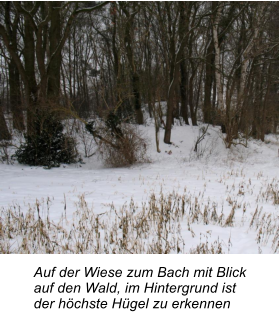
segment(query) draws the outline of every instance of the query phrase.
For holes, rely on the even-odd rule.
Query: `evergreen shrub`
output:
[[[59,167],[61,163],[67,164],[79,162],[78,153],[76,147],[76,143],[74,139],[63,133],[63,125],[58,115],[44,110],[37,113],[34,122],[34,127],[32,133],[25,135],[25,143],[22,144],[16,152],[14,156],[20,164],[26,164],[32,166],[42,166],[45,168],[49,169],[53,167]]]

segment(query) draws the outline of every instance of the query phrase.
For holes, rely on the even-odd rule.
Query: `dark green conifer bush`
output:
[[[20,164],[26,164],[32,166],[42,166],[49,169],[53,167],[59,167],[61,163],[69,164],[72,163],[76,163],[79,159],[75,140],[63,133],[63,125],[59,117],[54,113],[44,111],[37,112],[34,124],[34,130],[31,134],[25,135],[25,143],[21,144],[14,156]]]

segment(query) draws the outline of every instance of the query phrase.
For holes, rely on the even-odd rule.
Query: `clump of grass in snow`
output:
[[[269,242],[270,239],[272,239],[272,246],[273,250],[277,253],[279,250],[279,217],[275,214],[267,213],[263,212],[262,206],[260,209],[257,207],[252,217],[250,224],[250,228],[256,229],[257,233],[257,240],[258,244],[265,245]]]
[[[190,249],[190,254],[223,254],[223,247],[221,243],[220,244],[219,239],[214,241],[213,243],[209,243],[208,238],[209,233],[206,233],[206,242],[199,241],[201,242],[194,248]]]

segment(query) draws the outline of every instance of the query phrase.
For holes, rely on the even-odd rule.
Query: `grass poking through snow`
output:
[[[0,217],[0,253],[7,253],[128,253],[132,254],[137,253],[165,254],[172,253],[224,253],[230,251],[230,240],[224,244],[219,239],[209,242],[210,230],[206,233],[205,241],[201,239],[195,247],[185,250],[185,236],[181,232],[188,231],[193,238],[198,234],[193,229],[194,224],[212,225],[235,228],[235,212],[242,209],[242,219],[249,219],[250,228],[255,230],[257,234],[256,240],[259,245],[271,242],[274,253],[279,252],[279,224],[278,219],[275,215],[264,213],[257,207],[252,215],[247,215],[245,204],[239,205],[235,198],[228,197],[227,201],[231,208],[229,215],[224,215],[223,209],[208,199],[205,204],[202,192],[197,195],[193,195],[185,189],[183,195],[174,192],[165,196],[162,190],[158,196],[152,193],[147,202],[138,205],[132,200],[118,209],[112,204],[106,206],[106,213],[96,214],[93,207],[89,207],[84,195],[80,195],[77,205],[77,209],[70,221],[67,217],[66,205],[59,222],[54,222],[50,219],[49,212],[50,198],[42,203],[37,200],[35,205],[29,208],[23,215],[21,207],[17,205],[1,210]],[[273,194],[273,184],[267,189],[266,199]]]

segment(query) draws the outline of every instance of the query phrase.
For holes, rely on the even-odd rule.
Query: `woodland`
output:
[[[144,123],[143,109],[147,110],[150,118],[155,118],[156,127],[164,127],[164,143],[171,144],[171,129],[175,118],[186,124],[197,126],[199,121],[222,126],[222,130],[226,135],[226,144],[228,148],[243,138],[252,137],[263,140],[266,133],[276,133],[279,113],[277,96],[278,82],[278,2],[205,2],[201,1],[185,2],[56,2],[2,2],[0,7],[1,63],[1,83],[0,140],[11,139],[7,118],[15,129],[32,137],[40,135],[37,125],[48,119],[59,121],[68,118],[81,118],[87,125],[89,117],[100,118],[114,131],[122,121],[140,124]],[[164,117],[159,101],[166,101],[167,107]],[[92,135],[101,136],[96,129],[91,128]]]

